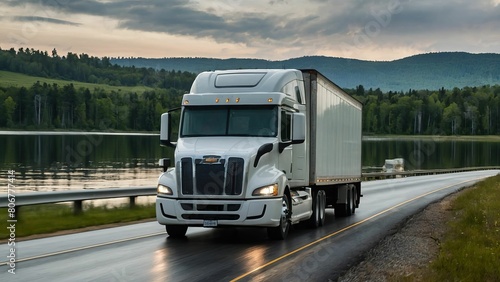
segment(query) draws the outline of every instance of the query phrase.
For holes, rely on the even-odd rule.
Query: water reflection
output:
[[[405,140],[383,139],[368,139],[363,142],[363,166],[381,167],[386,159],[401,158],[405,158],[405,170],[433,169],[450,168],[492,166],[500,166],[500,142],[486,141],[481,141],[426,139]]]
[[[16,187],[18,192],[31,191],[49,191],[58,190],[142,186],[155,186],[157,178],[161,172],[156,161],[161,157],[173,156],[171,150],[159,146],[158,135],[110,135],[88,134],[43,134],[41,135],[0,135],[0,147],[5,150],[0,151],[1,170],[3,174],[10,170],[16,170]],[[6,187],[0,187],[0,192],[5,192]]]

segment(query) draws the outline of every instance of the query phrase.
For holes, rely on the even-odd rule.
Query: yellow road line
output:
[[[314,241],[286,254],[285,254],[258,267],[231,280],[233,282],[240,280],[258,271],[276,263],[290,256],[308,248],[321,242],[327,239],[353,228],[390,211],[411,202],[434,193],[447,189],[454,186],[469,182],[476,181],[486,177],[480,177],[473,179],[464,181],[443,187],[444,188],[437,189],[408,200],[400,203],[394,206],[380,212],[365,219],[348,226]]]

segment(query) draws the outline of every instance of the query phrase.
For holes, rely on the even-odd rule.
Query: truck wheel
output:
[[[325,219],[326,197],[324,190],[317,190],[319,191],[315,192],[315,196],[313,202],[313,213],[311,217],[307,222],[308,227],[316,228],[324,225]]]
[[[286,193],[283,197],[282,202],[282,207],[281,218],[279,226],[275,227],[268,227],[267,230],[268,236],[270,239],[277,240],[283,240],[286,238],[289,231],[290,225],[290,220],[291,216],[290,209],[290,202],[289,198],[287,194]]]
[[[347,196],[346,203],[344,204],[335,204],[335,216],[338,217],[344,217],[352,215],[354,208],[354,202],[355,200],[353,196],[353,190],[352,186],[348,186],[347,191]]]
[[[352,197],[351,199],[352,203],[351,215],[354,214],[357,206],[357,191],[355,186],[353,185],[351,185]]]
[[[166,231],[169,235],[170,237],[175,238],[180,238],[185,237],[186,231],[187,233],[188,226],[184,225],[166,225]]]

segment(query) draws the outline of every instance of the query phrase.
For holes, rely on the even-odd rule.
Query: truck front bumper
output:
[[[222,226],[249,226],[274,227],[279,225],[282,211],[282,197],[274,198],[239,200],[189,200],[165,198],[158,196],[156,202],[156,214],[157,220],[161,225],[211,226],[209,227]]]

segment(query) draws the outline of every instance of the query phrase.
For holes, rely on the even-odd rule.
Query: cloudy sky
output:
[[[70,52],[101,57],[148,57],[152,58],[173,57],[256,58],[275,60],[306,56],[319,55],[374,60],[391,60],[422,53],[445,51],[464,51],[474,53],[500,53],[500,0],[381,0],[377,1],[359,0],[214,0],[210,1],[194,0],[1,0],[0,5],[0,49],[27,47],[50,52],[55,47],[60,55]]]

